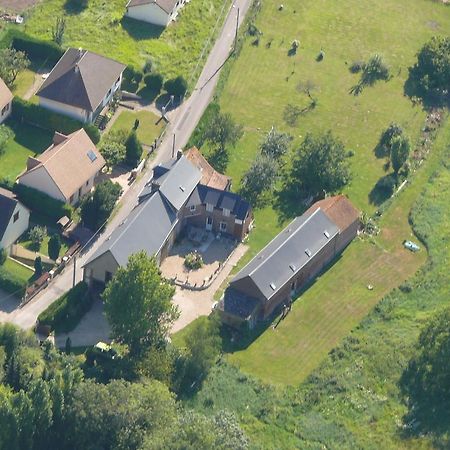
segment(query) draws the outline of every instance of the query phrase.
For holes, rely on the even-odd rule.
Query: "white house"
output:
[[[24,205],[20,203],[12,192],[4,189],[0,187],[0,249],[7,249],[28,229],[29,223],[30,212]]]
[[[95,177],[104,166],[106,162],[84,130],[81,129],[67,136],[56,132],[52,144],[45,152],[38,156],[28,158],[26,171],[18,177],[18,183],[43,192],[51,197],[73,205],[77,203],[81,197],[92,190]]]
[[[138,20],[165,27],[173,20],[177,17],[178,11],[188,1],[184,0],[129,0],[129,1],[126,7],[126,16]]]
[[[13,94],[5,83],[1,77],[0,80],[0,124],[4,122],[10,115],[12,110],[12,106]]]
[[[126,66],[116,61],[86,50],[69,48],[54,67],[36,94],[39,98],[39,106],[70,117],[85,123],[92,123],[120,88],[122,80],[122,74]]]

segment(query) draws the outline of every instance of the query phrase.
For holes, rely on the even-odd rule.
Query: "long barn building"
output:
[[[289,304],[302,288],[321,272],[356,236],[359,226],[359,213],[344,195],[327,198],[316,203],[301,216],[296,218],[238,273],[231,282],[219,304],[219,309],[223,322],[238,328],[246,323],[252,329],[257,322],[269,318],[277,308]]]

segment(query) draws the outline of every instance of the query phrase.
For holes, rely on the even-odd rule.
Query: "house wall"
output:
[[[84,266],[83,273],[83,279],[89,286],[94,281],[101,283],[105,283],[106,272],[109,272],[114,275],[116,272],[119,266],[117,262],[109,251],[88,264]]]
[[[28,228],[29,224],[29,220],[30,214],[29,210],[20,203],[17,203],[4,234],[0,242],[0,248],[8,249]],[[14,222],[14,215],[19,212],[19,216],[18,221]]]
[[[0,111],[0,124],[4,122],[11,114],[12,110],[12,102],[10,102],[4,106]]]
[[[344,230],[340,234],[337,240],[336,251],[338,253],[342,251],[357,235],[358,230],[360,225],[360,223],[359,219],[356,219],[351,225]]]
[[[86,181],[71,194],[67,200],[67,202],[73,205],[77,204],[82,197],[86,194],[90,192],[94,185],[94,180],[98,173],[97,174],[90,178]],[[81,192],[80,194],[80,190],[81,188]]]
[[[83,109],[68,105],[49,99],[43,97],[39,97],[39,105],[42,107],[63,115],[67,116],[80,121],[86,123],[90,122],[90,117],[89,112]]]
[[[242,224],[236,223],[236,218],[232,213],[228,216],[224,216],[222,210],[217,208],[214,208],[213,212],[206,211],[206,205],[196,205],[196,210],[191,212],[189,208],[184,208],[182,214],[186,225],[191,225],[205,229],[206,227],[206,220],[208,216],[213,218],[212,230],[216,233],[228,234],[239,241],[243,239],[248,232],[251,219],[251,214]],[[220,231],[220,222],[226,223],[227,227],[226,232]]]
[[[172,19],[172,15],[168,14],[155,4],[147,4],[145,5],[135,6],[127,9],[126,16],[134,19],[146,22],[160,26],[167,26]]]
[[[19,183],[43,192],[51,197],[61,201],[66,202],[67,200],[47,172],[44,167],[40,167],[36,169],[22,175],[18,180]]]

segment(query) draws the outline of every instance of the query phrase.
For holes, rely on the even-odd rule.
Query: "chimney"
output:
[[[181,149],[180,148],[177,152],[176,159],[177,157],[177,160],[181,159],[181,158],[183,155],[183,153]]]
[[[65,141],[67,138],[67,136],[61,133],[57,132],[55,132],[53,139],[53,145],[58,145]]]

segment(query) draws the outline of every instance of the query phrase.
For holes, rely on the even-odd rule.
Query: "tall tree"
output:
[[[15,50],[14,48],[4,48],[0,50],[0,76],[10,88],[14,85],[16,79],[18,74],[23,70],[29,66],[30,62],[26,56],[24,52]]]
[[[135,130],[132,130],[129,135],[125,143],[126,150],[126,154],[125,159],[128,165],[132,167],[136,167],[139,163],[141,159],[143,150],[141,143],[139,141]]]
[[[127,266],[119,268],[112,280],[107,286],[103,294],[106,314],[112,329],[112,334],[118,341],[128,345],[131,356],[141,355],[151,347],[163,345],[173,323],[179,315],[178,309],[171,301],[174,294],[174,289],[166,280],[161,277],[155,258],[147,256],[146,252],[142,251],[130,256]]]
[[[50,258],[54,260],[57,260],[59,256],[61,248],[61,240],[59,235],[57,234],[53,234],[50,238],[48,244],[48,253]]]
[[[278,161],[287,153],[290,144],[292,140],[292,136],[286,133],[282,133],[277,131],[275,127],[272,127],[261,143],[260,148],[262,155],[272,158]]]
[[[399,170],[403,167],[407,160],[410,152],[410,143],[407,137],[400,135],[402,136],[397,136],[392,139],[391,148],[391,163],[395,174],[398,175]]]
[[[266,198],[262,198],[265,194],[269,195],[272,191],[277,177],[277,173],[279,168],[277,163],[273,158],[263,155],[256,158],[252,165],[244,175],[241,181],[241,195],[247,199],[254,206],[263,206],[265,202]]]
[[[346,152],[343,143],[332,135],[331,130],[326,133],[316,136],[311,134],[307,134],[296,154],[293,161],[289,179],[287,185],[288,190],[294,195],[317,195],[323,192],[331,193],[337,191],[350,181],[350,171]]]
[[[60,46],[62,45],[64,37],[66,22],[64,17],[57,17],[56,19],[55,26],[52,30],[52,38],[55,43]]]

